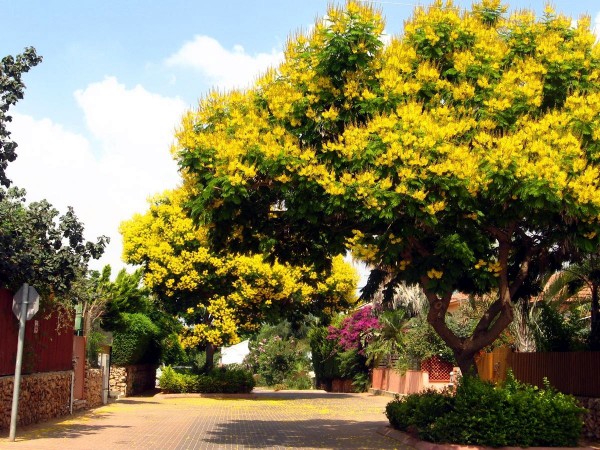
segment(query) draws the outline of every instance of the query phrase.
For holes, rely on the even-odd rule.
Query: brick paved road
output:
[[[103,449],[282,449],[286,448],[299,449],[309,448],[322,449],[385,449],[402,448],[398,442],[375,433],[388,422],[383,413],[385,405],[390,399],[366,394],[330,394],[318,391],[272,393],[258,392],[245,398],[170,396],[159,395],[124,399],[86,413],[34,426],[18,429],[16,443],[7,442],[7,432],[0,434],[0,449]]]

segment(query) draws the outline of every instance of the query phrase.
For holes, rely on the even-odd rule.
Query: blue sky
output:
[[[104,258],[92,266],[98,268],[106,262],[120,269],[121,240],[117,230],[120,222],[145,209],[147,196],[176,186],[179,178],[169,152],[174,130],[183,112],[197,104],[197,100],[213,87],[244,86],[270,65],[276,64],[286,41],[295,31],[310,28],[317,17],[325,15],[328,2],[324,0],[289,1],[255,0],[194,1],[90,0],[78,1],[0,0],[0,57],[21,52],[25,46],[34,46],[45,61],[24,77],[27,87],[24,100],[14,109],[13,137],[19,144],[17,161],[9,166],[8,173],[15,185],[26,188],[30,200],[46,198],[62,211],[70,204],[85,224],[89,239],[104,233],[113,239]],[[409,17],[416,3],[390,0],[377,3],[387,20],[387,34],[401,34],[403,21]],[[589,14],[600,30],[600,0],[554,0],[556,9],[575,18],[582,14]],[[528,8],[541,11],[546,2],[533,0],[511,1],[511,8]],[[468,7],[472,1],[455,1],[459,6]]]

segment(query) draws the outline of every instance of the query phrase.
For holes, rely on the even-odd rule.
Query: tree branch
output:
[[[491,304],[481,318],[473,332],[473,338],[477,338],[481,334],[485,332],[489,329],[492,322],[498,315],[502,311],[502,307],[503,303],[502,300],[499,298]]]
[[[429,311],[427,317],[427,321],[444,341],[454,352],[462,350],[464,344],[463,340],[454,334],[447,325],[445,319],[450,301],[452,296],[452,292],[449,292],[440,297],[428,289],[426,287],[429,281],[428,277],[422,275],[420,283],[423,290],[429,302]]]

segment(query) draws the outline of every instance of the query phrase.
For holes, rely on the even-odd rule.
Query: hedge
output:
[[[169,365],[163,369],[159,382],[160,387],[163,392],[170,393],[247,393],[251,392],[255,385],[254,379],[251,372],[240,368],[218,368],[205,375],[178,372]]]
[[[416,432],[420,438],[439,443],[468,444],[497,447],[502,446],[577,446],[583,426],[582,416],[585,410],[577,405],[575,398],[555,391],[547,383],[544,390],[534,386],[518,383],[511,375],[505,385],[497,387],[476,378],[464,378],[457,388],[456,393],[428,391],[395,399],[386,406],[386,414],[392,426],[400,430]]]
[[[125,312],[122,316],[122,327],[113,333],[113,344],[111,358],[111,363],[117,365],[128,365],[140,363],[156,363],[160,357],[160,349],[156,341],[160,335],[160,329],[146,315],[139,313],[130,314]]]

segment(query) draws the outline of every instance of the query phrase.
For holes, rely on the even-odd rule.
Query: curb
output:
[[[389,426],[378,428],[377,433],[389,438],[393,439],[403,444],[419,450],[442,450],[446,449],[463,450],[524,450],[520,447],[505,447],[495,448],[480,446],[452,444],[439,444],[423,441],[404,432],[394,429]],[[570,449],[595,450],[599,447],[591,447],[528,447],[527,450],[565,450]]]

